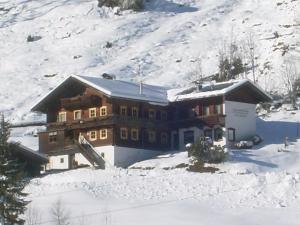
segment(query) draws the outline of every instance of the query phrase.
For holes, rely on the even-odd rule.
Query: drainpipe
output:
[[[140,87],[139,92],[140,90],[140,95],[144,94],[143,93],[143,85],[142,80],[140,83]]]

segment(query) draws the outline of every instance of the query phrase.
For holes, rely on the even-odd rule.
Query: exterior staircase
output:
[[[83,136],[79,136],[79,139],[77,143],[76,143],[78,146],[80,151],[86,159],[90,162],[92,166],[98,169],[105,169],[105,165],[106,163],[103,157],[98,154],[93,147]]]

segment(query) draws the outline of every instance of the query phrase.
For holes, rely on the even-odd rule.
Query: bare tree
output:
[[[286,61],[284,65],[282,73],[283,83],[286,91],[293,107],[294,109],[298,108],[296,107],[297,97],[297,87],[298,89],[297,82],[299,82],[300,80],[300,76],[298,72],[297,71],[296,65],[294,62],[290,61]]]
[[[32,206],[30,205],[27,210],[26,213],[26,220],[25,225],[37,225],[41,224],[41,220],[42,216],[39,210],[38,210]]]
[[[51,209],[51,214],[53,218],[56,223],[56,225],[69,225],[69,215],[70,213],[65,209],[63,204],[62,203],[61,199],[58,199],[53,205]]]

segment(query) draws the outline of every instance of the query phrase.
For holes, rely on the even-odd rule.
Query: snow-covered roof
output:
[[[166,105],[169,103],[167,95],[167,89],[166,87],[150,85],[146,84],[142,84],[142,94],[140,94],[140,83],[129,82],[125,81],[117,80],[111,80],[98,77],[71,75],[62,81],[58,86],[53,89],[39,100],[32,108],[33,111],[40,111],[39,106],[46,100],[62,85],[66,82],[71,79],[76,80],[82,83],[94,88],[110,97],[114,97],[128,99],[143,101],[149,102],[150,104],[161,105]]]
[[[210,83],[202,84],[201,88],[198,89],[195,84],[183,88],[173,89],[169,89],[165,87],[143,84],[142,89],[143,87],[142,94],[140,94],[140,84],[138,83],[124,81],[118,80],[112,80],[96,77],[82,76],[72,75],[66,79],[39,101],[32,109],[34,111],[39,111],[39,107],[41,103],[42,103],[63,84],[69,80],[67,79],[74,79],[98,90],[108,96],[112,97],[128,99],[141,101],[145,101],[151,104],[160,105],[167,105],[171,102],[181,101],[193,99],[199,99],[225,95],[235,89],[245,84],[249,84],[262,95],[265,100],[273,99],[269,95],[258,86],[247,79],[239,80],[233,80],[224,82],[216,83]]]
[[[257,85],[255,84],[251,81],[247,79],[242,79],[240,80],[231,80],[229,81],[216,83],[214,82],[202,84],[202,87],[198,90],[195,85],[186,87],[185,88],[173,89],[168,90],[168,98],[171,102],[187,100],[192,99],[199,99],[217,96],[227,95],[226,94],[247,83],[251,85],[268,98],[271,99],[273,98],[269,95]]]
[[[129,82],[120,80],[113,80],[105,79],[97,77],[77,76],[72,75],[72,77],[108,95],[109,96],[129,99],[146,101],[155,103],[164,104],[168,104],[167,91],[166,87],[150,85],[146,84],[142,84],[142,94],[140,94],[140,83]]]

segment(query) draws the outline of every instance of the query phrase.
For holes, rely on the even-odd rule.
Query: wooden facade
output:
[[[108,145],[156,150],[170,150],[172,145],[171,140],[171,135],[180,129],[195,126],[201,129],[205,127],[213,128],[214,126],[225,127],[224,105],[226,100],[255,104],[261,100],[263,94],[254,89],[253,85],[246,84],[227,94],[202,98],[171,102],[165,105],[161,104],[154,104],[149,101],[140,100],[123,97],[116,97],[110,96],[84,83],[74,79],[70,79],[62,84],[44,100],[33,109],[47,114],[47,127],[46,131],[39,134],[40,151],[47,154],[56,154],[60,152],[76,151],[76,142],[81,134],[95,147],[106,146]]]

